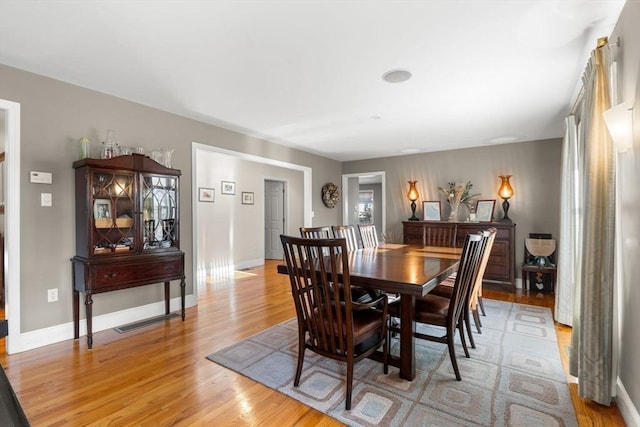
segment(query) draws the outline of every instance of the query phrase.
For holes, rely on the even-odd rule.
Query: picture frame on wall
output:
[[[230,195],[235,195],[236,193],[236,184],[235,182],[227,181],[221,181],[221,194]]]
[[[425,221],[441,221],[441,205],[440,201],[423,201],[423,215]]]
[[[241,203],[245,205],[253,205],[254,203],[254,193],[252,192],[242,192],[241,195]]]
[[[481,222],[491,222],[493,218],[494,209],[496,200],[494,199],[487,200],[478,200],[476,204],[476,221]]]
[[[201,202],[208,202],[213,203],[215,199],[215,190],[214,188],[210,188],[200,187],[198,190],[198,200]]]

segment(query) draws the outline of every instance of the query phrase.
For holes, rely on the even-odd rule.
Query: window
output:
[[[366,191],[359,191],[358,218],[360,224],[374,224],[374,193],[371,189]]]

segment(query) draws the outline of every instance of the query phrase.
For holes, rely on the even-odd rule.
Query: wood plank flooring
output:
[[[0,362],[4,367],[32,426],[103,425],[177,426],[198,425],[235,426],[337,426],[342,424],[294,400],[207,360],[205,356],[295,315],[287,277],[275,273],[276,261],[267,261],[265,266],[250,270],[255,276],[225,282],[211,283],[199,291],[199,305],[187,310],[186,322],[174,319],[122,334],[111,330],[95,333],[93,349],[87,350],[86,336],[18,354],[7,355],[1,342]],[[575,384],[571,384],[571,390],[580,426],[625,426],[615,406],[610,408],[587,402],[577,397]],[[486,289],[484,297],[552,307],[554,296],[544,295],[540,298],[520,292],[515,293]],[[557,326],[560,347],[568,344],[571,329]],[[563,363],[567,362],[565,352],[561,351]],[[98,294],[94,299],[96,305],[100,303]]]

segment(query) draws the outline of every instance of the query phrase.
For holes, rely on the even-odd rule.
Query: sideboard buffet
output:
[[[515,286],[515,230],[516,224],[495,222],[461,222],[456,224],[455,247],[462,247],[466,235],[493,227],[497,229],[497,233],[484,276],[484,282],[494,282],[505,285]],[[445,221],[403,221],[403,236],[405,244],[425,245],[425,240],[428,228],[441,226]]]
[[[79,339],[79,293],[85,293],[85,302],[88,349],[93,348],[92,317],[93,294],[164,282],[165,314],[169,315],[170,281],[180,281],[181,315],[185,320],[185,290],[184,255],[179,246],[179,170],[168,168],[143,155],[131,154],[108,159],[84,159],[74,162],[75,176],[76,222],[76,256],[72,258],[74,329],[74,338]]]

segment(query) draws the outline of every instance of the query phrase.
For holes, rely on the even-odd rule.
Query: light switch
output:
[[[44,207],[51,207],[52,205],[52,194],[50,193],[41,193],[41,206]]]

